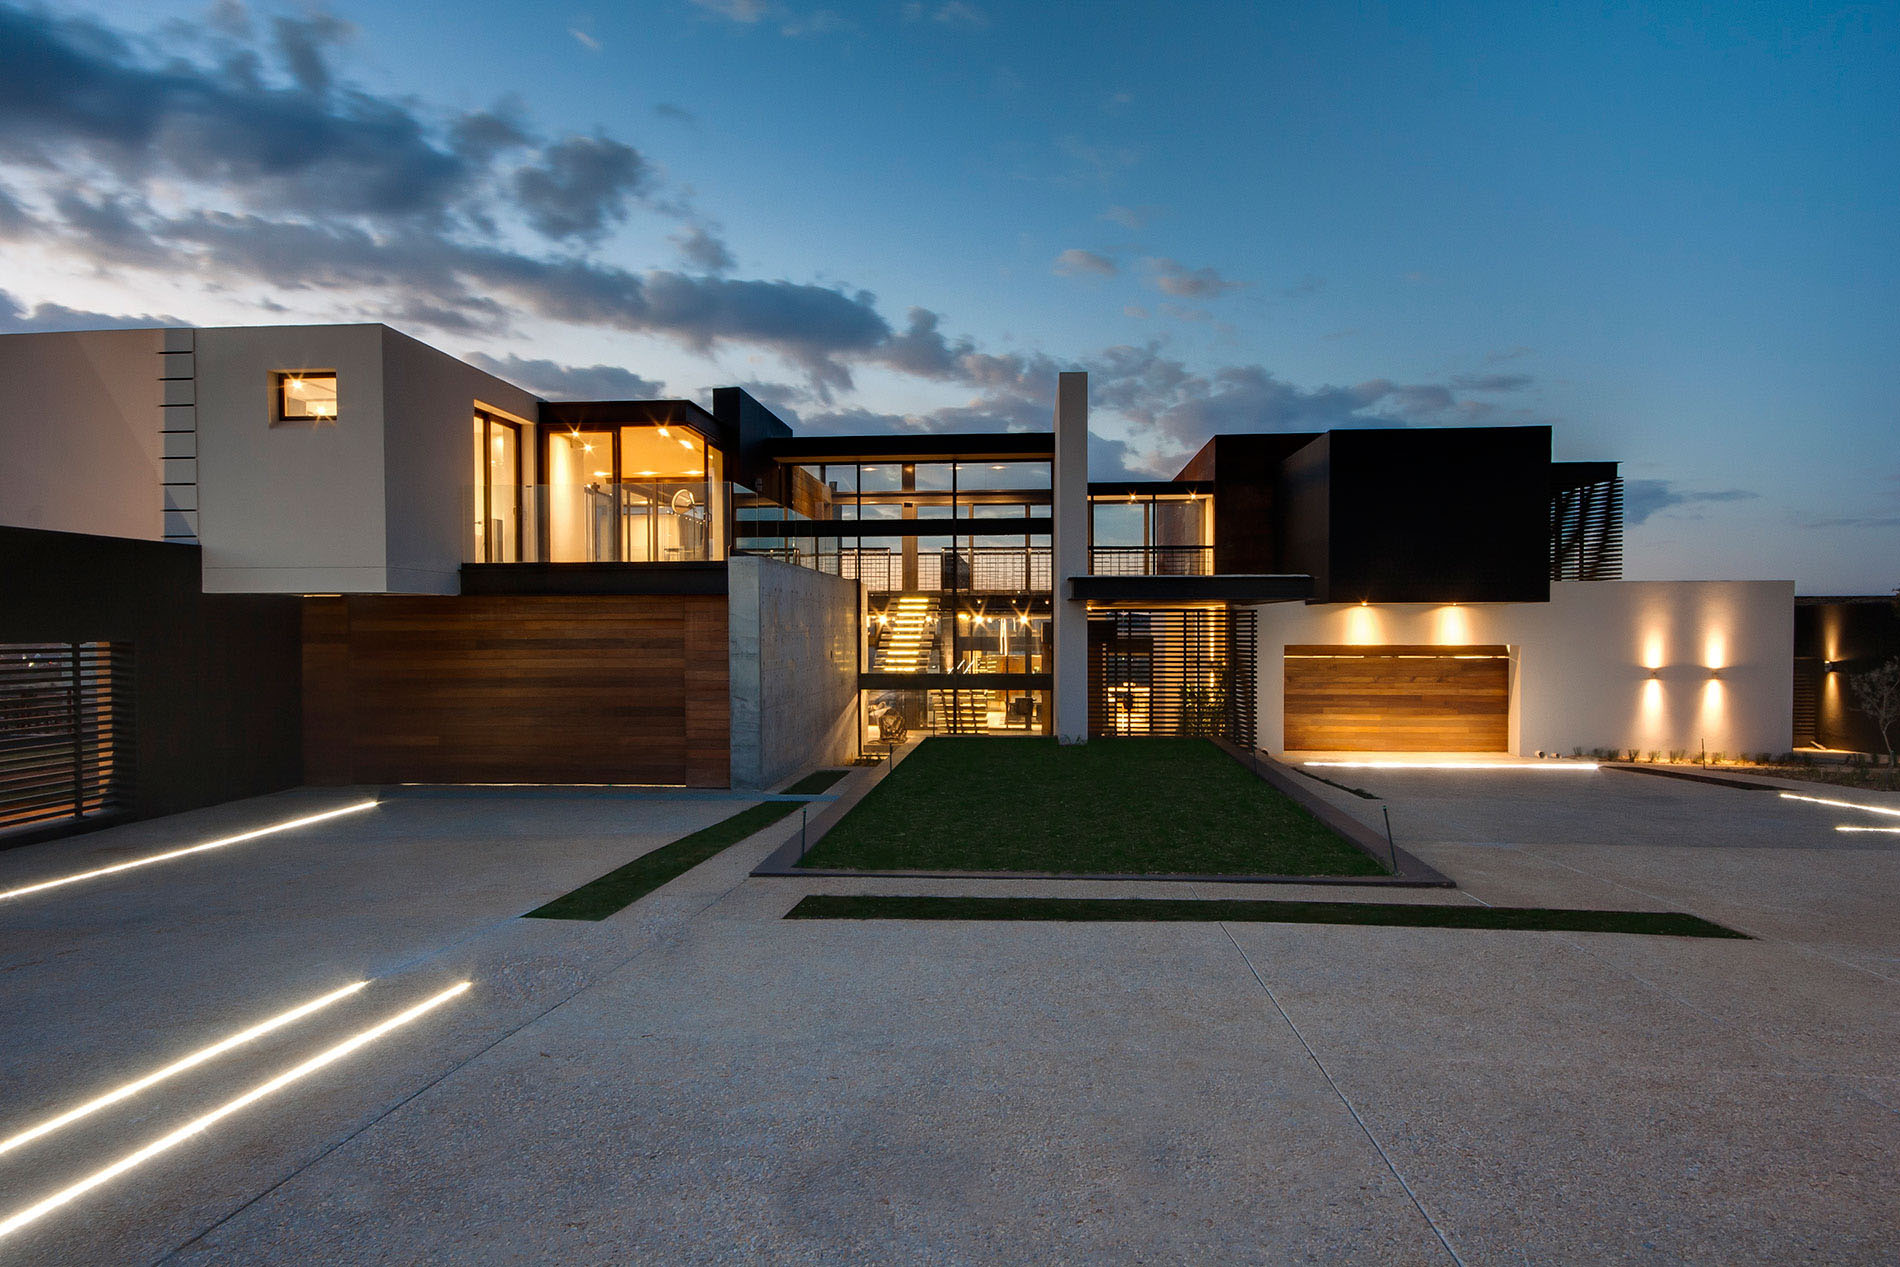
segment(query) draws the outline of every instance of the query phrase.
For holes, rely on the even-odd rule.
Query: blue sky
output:
[[[1213,430],[1548,422],[1561,459],[1620,458],[1630,485],[1629,576],[1790,577],[1806,592],[1882,592],[1900,584],[1900,428],[1889,373],[1900,338],[1900,11],[1894,6],[1160,5],[1008,6],[965,0],[853,5],[711,0],[601,6],[248,5],[95,4],[26,9],[0,0],[0,315],[11,329],[165,317],[204,323],[382,319],[548,393],[703,395],[714,384],[746,382],[809,430],[1046,425],[1055,371],[1091,370],[1098,472],[1170,473]]]

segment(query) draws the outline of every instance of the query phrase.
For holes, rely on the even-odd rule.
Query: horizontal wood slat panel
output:
[[[1506,648],[1288,647],[1284,665],[1285,747],[1291,750],[1501,752],[1508,746],[1509,662]]]
[[[432,782],[661,783],[724,787],[729,780],[726,599],[722,596],[605,596],[473,595],[456,597],[368,596],[305,601],[305,752],[311,782]]]

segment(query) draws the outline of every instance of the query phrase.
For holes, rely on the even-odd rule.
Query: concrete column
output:
[[[1059,744],[1086,743],[1088,732],[1087,604],[1072,598],[1070,578],[1088,573],[1088,424],[1087,373],[1065,372],[1059,375],[1054,425],[1053,520],[1052,558],[1054,646],[1053,687],[1054,730]]]

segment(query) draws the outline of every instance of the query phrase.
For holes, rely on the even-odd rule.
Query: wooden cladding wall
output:
[[[1287,646],[1284,664],[1286,749],[1310,751],[1393,751],[1504,752],[1508,747],[1509,660],[1507,647],[1427,647]]]
[[[729,781],[727,602],[725,596],[373,596],[304,600],[304,745],[307,781],[321,784],[417,782],[647,783],[724,787]]]

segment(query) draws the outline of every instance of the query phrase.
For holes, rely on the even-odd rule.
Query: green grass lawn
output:
[[[1051,740],[932,737],[892,772],[805,857],[805,867],[880,870],[966,870],[1146,874],[1383,875],[1387,869],[1348,843],[1207,740],[1126,738],[1063,747]]]

